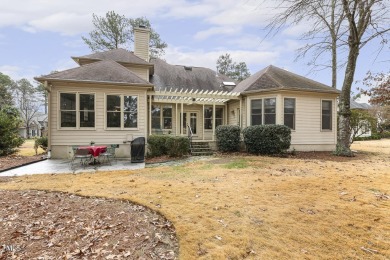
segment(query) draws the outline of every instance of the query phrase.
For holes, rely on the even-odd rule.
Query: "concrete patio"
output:
[[[131,163],[130,159],[124,160],[119,159],[111,163],[113,164],[111,165],[106,164],[102,165],[89,165],[84,168],[80,165],[77,165],[74,170],[71,169],[69,160],[53,159],[48,159],[46,160],[9,170],[8,171],[0,172],[0,177],[5,176],[17,176],[37,174],[49,174],[72,173],[78,173],[85,172],[94,173],[100,171],[106,171],[129,170],[134,170],[141,169],[145,168],[145,163]]]

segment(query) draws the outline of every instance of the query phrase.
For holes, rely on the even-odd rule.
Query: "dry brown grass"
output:
[[[35,140],[33,139],[29,139],[25,141],[21,147],[20,147],[18,152],[17,155],[24,156],[32,156],[36,155],[35,152],[34,146]],[[40,148],[38,148],[38,154],[40,154],[44,153],[44,150]]]
[[[215,160],[194,162],[182,166],[149,168],[137,171],[101,172],[96,174],[60,175],[40,175],[20,177],[4,183],[0,183],[0,189],[39,189],[63,191],[89,196],[99,196],[132,200],[159,211],[174,223],[179,238],[181,259],[240,259],[248,257],[254,259],[388,259],[390,255],[390,209],[388,196],[390,192],[390,140],[356,142],[352,148],[359,151],[358,157],[343,162],[266,157],[231,157]]]

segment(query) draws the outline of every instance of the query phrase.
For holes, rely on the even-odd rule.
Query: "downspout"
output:
[[[203,108],[201,117],[203,121],[202,136],[203,136],[202,139],[204,142],[205,138],[205,122],[204,124],[205,120],[204,115],[205,114],[204,109],[205,105],[204,107],[204,102],[202,106]]]
[[[215,109],[215,98],[213,101],[213,116],[212,114],[213,118],[212,128],[213,132],[212,141],[216,140],[215,139],[215,114],[216,116]]]
[[[152,133],[152,95],[149,95],[149,115],[148,119],[149,129],[149,135],[153,134]],[[146,114],[147,116],[147,113]]]
[[[51,135],[51,116],[52,112],[51,103],[51,87],[49,86],[47,81],[44,81],[44,87],[45,89],[48,93],[47,97],[48,105],[48,122],[47,127],[48,127],[47,131],[48,139],[48,151],[51,151],[52,148],[51,147],[52,140]]]

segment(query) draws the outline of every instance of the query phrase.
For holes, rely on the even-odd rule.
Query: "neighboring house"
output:
[[[46,133],[48,126],[48,116],[45,114],[38,114],[34,116],[30,122],[29,131],[29,133],[27,133],[27,129],[26,124],[22,125],[19,129],[19,135],[24,138],[29,138],[40,137],[46,134]]]
[[[361,120],[357,126],[356,127],[356,133],[351,133],[351,137],[368,137],[372,135],[371,127],[370,123],[366,120]],[[359,103],[353,100],[351,100],[350,103],[350,109],[353,110],[367,111],[371,109],[371,107],[369,104],[363,103]]]
[[[292,128],[292,149],[301,150],[334,150],[336,142],[336,101],[339,91],[317,82],[276,67],[270,66],[255,74],[237,85],[233,80],[210,69],[169,64],[158,58],[149,59],[149,30],[136,27],[135,32],[135,53],[119,49],[73,58],[80,66],[75,68],[35,78],[44,84],[49,93],[49,147],[54,158],[67,157],[73,145],[85,145],[93,141],[97,144],[119,144],[117,156],[130,157],[130,141],[137,137],[147,137],[152,134],[188,135],[190,127],[193,134],[193,140],[204,141],[214,145],[215,127],[223,124],[238,125],[242,128],[257,124],[285,124]]]

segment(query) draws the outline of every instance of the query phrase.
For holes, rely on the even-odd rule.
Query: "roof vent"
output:
[[[188,71],[192,71],[192,67],[188,66],[184,66],[184,69]]]

